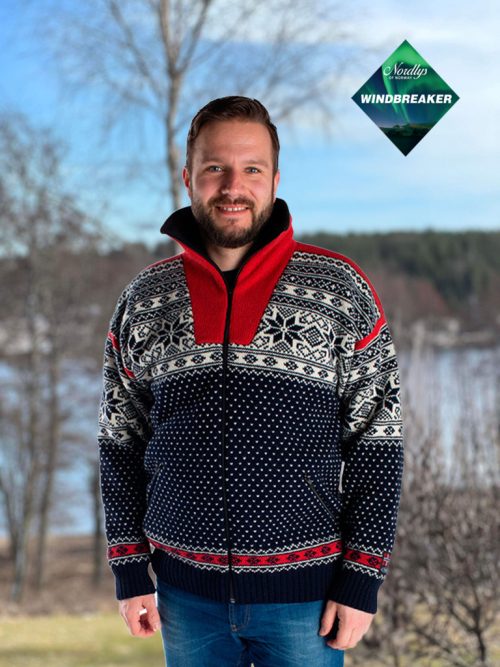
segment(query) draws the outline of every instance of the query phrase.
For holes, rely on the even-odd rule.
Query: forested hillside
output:
[[[500,231],[484,232],[479,231],[447,232],[427,230],[422,232],[397,232],[381,234],[359,234],[335,235],[326,233],[301,236],[302,241],[341,252],[356,261],[368,275],[379,292],[388,315],[400,324],[407,325],[419,318],[432,323],[444,318],[458,318],[462,329],[474,330],[494,327],[500,325]]]
[[[337,251],[354,260],[368,276],[380,296],[394,335],[402,345],[410,343],[415,336],[415,326],[430,333],[433,340],[438,336],[442,345],[497,342],[500,331],[500,232],[446,232],[426,231],[421,233],[407,232],[380,234],[355,234],[343,235],[321,234],[297,236],[298,240]],[[79,301],[73,305],[84,319],[88,334],[83,338],[100,360],[103,334],[121,290],[143,268],[157,260],[171,256],[174,251],[174,243],[166,239],[151,249],[142,243],[128,243],[107,251],[87,248],[75,257],[75,251],[55,254],[58,259],[50,259],[52,251],[46,248],[47,257],[41,265],[67,278],[61,283],[54,279],[57,290],[73,285]],[[0,277],[6,296],[11,302],[9,317],[21,316],[28,272],[25,257],[0,261]],[[68,318],[68,305],[63,309]]]

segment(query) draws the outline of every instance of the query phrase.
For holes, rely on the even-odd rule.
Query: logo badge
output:
[[[352,97],[354,101],[385,134],[405,156],[409,153],[456,102],[460,98],[409,43],[406,39]]]

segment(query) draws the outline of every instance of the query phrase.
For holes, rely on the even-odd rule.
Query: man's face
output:
[[[192,210],[207,240],[218,246],[233,248],[241,247],[253,241],[261,228],[270,216],[275,199],[275,193],[279,180],[279,172],[273,175],[273,156],[271,139],[267,128],[258,122],[231,120],[227,121],[212,121],[202,127],[193,147],[190,173],[185,167],[182,175],[191,201]]]

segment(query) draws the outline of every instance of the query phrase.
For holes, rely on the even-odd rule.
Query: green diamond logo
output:
[[[458,96],[412,46],[406,39],[389,57],[364,85],[351,97],[354,101],[384,133],[403,154],[407,155],[458,100]]]

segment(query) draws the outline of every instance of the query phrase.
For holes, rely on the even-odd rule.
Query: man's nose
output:
[[[237,171],[233,170],[227,170],[224,174],[221,185],[221,194],[234,195],[239,194],[242,190],[242,180],[240,175]]]

